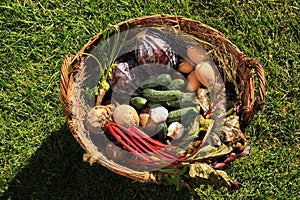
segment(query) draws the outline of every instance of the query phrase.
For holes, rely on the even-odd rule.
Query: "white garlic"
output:
[[[171,137],[173,140],[178,139],[179,139],[183,136],[184,132],[184,127],[181,123],[177,122],[173,122],[169,125],[168,130],[167,136]]]
[[[166,121],[166,120],[168,116],[168,110],[162,106],[158,106],[158,107],[151,108],[150,111],[150,116],[153,122],[158,123]]]

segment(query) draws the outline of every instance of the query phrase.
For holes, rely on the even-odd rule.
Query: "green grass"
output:
[[[0,2],[0,150],[0,198],[7,199],[191,199],[190,194],[184,190],[176,192],[175,187],[157,185],[149,183],[142,184],[115,174],[100,165],[90,166],[82,161],[83,151],[67,129],[59,100],[59,87],[60,69],[64,55],[77,53],[88,39],[109,26],[128,19],[140,16],[165,13],[185,16],[205,23],[221,31],[249,57],[253,57],[260,61],[265,71],[267,83],[267,98],[263,112],[258,114],[247,130],[249,142],[252,148],[250,155],[233,163],[227,171],[232,178],[248,186],[230,195],[225,189],[217,190],[200,186],[197,191],[203,199],[245,199],[246,197],[254,199],[300,199],[300,150],[299,96],[300,58],[299,27],[300,5],[295,1],[238,1],[220,1],[158,0],[142,2],[134,0],[91,1],[57,1],[53,0],[37,1],[11,1],[5,0]]]

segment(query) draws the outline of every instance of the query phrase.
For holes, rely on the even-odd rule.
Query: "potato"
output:
[[[194,68],[193,64],[188,61],[184,59],[183,59],[179,66],[178,67],[178,71],[184,73],[189,73],[194,70]]]
[[[150,120],[150,115],[146,113],[141,113],[139,116],[140,121],[140,125],[143,127],[145,127],[149,124],[151,119]]]
[[[214,69],[213,71],[213,66],[208,62],[202,62],[198,64],[195,69],[195,73],[196,77],[201,84],[208,88],[209,87],[210,87],[215,83],[216,79]]]
[[[209,60],[210,56],[208,55],[206,50],[203,47],[199,46],[193,46],[189,48],[188,47],[187,54],[189,59],[196,64],[200,64],[199,63],[204,61]]]
[[[188,90],[192,92],[196,91],[200,86],[201,85],[199,81],[196,76],[195,71],[194,69],[188,76],[187,79],[188,80],[187,89]]]

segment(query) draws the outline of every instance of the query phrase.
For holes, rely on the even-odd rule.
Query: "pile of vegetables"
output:
[[[242,186],[240,183],[230,180],[224,170],[232,160],[250,153],[244,133],[240,129],[238,116],[235,108],[225,108],[226,102],[223,82],[218,82],[216,71],[217,67],[208,52],[200,45],[186,46],[186,52],[184,56],[176,54],[172,46],[172,42],[158,31],[151,29],[137,36],[136,49],[116,59],[114,63],[103,73],[99,83],[97,101],[101,105],[97,105],[87,114],[86,123],[87,129],[93,134],[106,134],[112,143],[106,145],[105,149],[106,157],[135,170],[161,173],[165,183],[170,183],[178,185],[182,184],[182,180],[191,184],[211,184],[217,187],[226,186],[232,191]],[[143,73],[139,73],[138,67],[143,69]]]

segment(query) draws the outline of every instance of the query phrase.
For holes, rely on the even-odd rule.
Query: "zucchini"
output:
[[[143,109],[141,108],[145,107],[146,103],[147,103],[147,99],[146,99],[142,97],[134,97],[130,99],[130,104],[138,109]]]
[[[185,87],[185,81],[182,79],[175,79],[173,80],[172,80],[168,87],[168,89],[173,90],[180,90]]]
[[[169,101],[176,100],[180,98],[181,98],[182,94],[183,93],[179,90],[165,90],[167,91],[161,90],[156,90],[149,88],[143,90],[143,98],[144,96],[147,100],[155,102],[160,101]]]
[[[168,125],[169,124],[173,122],[180,122],[180,120],[182,124],[188,124],[190,121],[191,118],[193,120],[199,113],[199,111],[194,107],[186,107],[188,108],[184,108],[176,110],[169,112],[167,120]],[[182,122],[181,119],[184,119]]]

